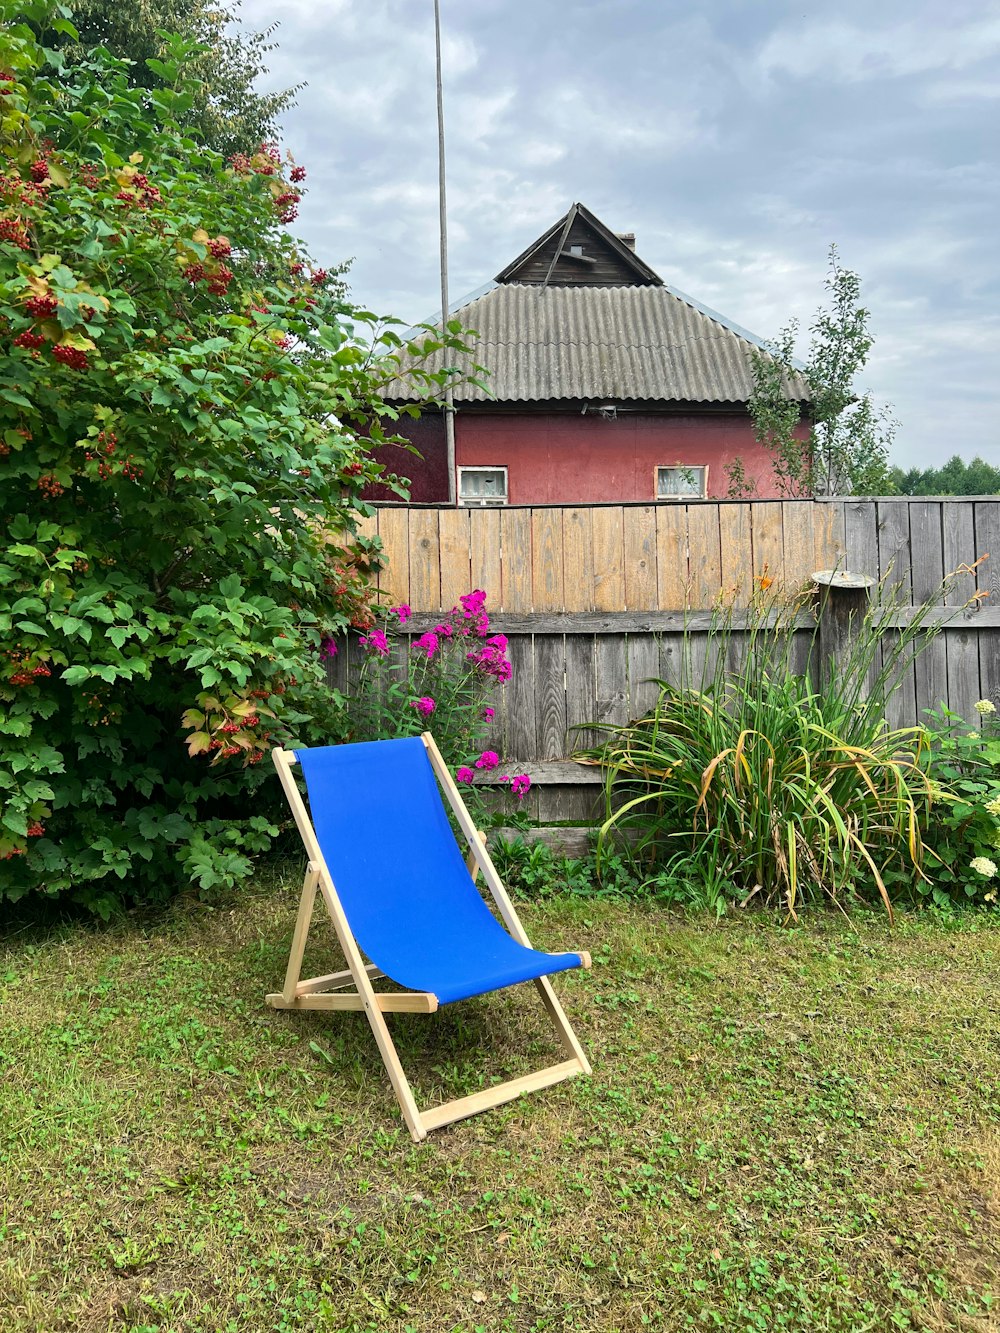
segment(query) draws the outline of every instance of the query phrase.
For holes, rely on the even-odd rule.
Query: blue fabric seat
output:
[[[386,976],[408,989],[432,994],[443,1004],[585,965],[580,953],[550,954],[526,947],[511,937],[476,889],[450,824],[424,741],[414,738],[295,750],[305,780],[314,829],[338,897],[359,947]]]

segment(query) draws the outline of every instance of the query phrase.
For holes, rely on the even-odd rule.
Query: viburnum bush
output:
[[[304,173],[269,144],[228,161],[186,139],[174,121],[192,104],[183,69],[192,46],[175,39],[158,71],[167,86],[151,91],[129,89],[122,64],[101,50],[68,68],[44,43],[46,30],[73,36],[67,9],[39,0],[15,8],[29,23],[7,22],[0,35],[0,520],[8,539],[0,569],[0,898],[60,894],[105,915],[123,898],[158,898],[192,881],[205,888],[235,882],[276,833],[258,762],[278,739],[332,740],[344,733],[343,700],[326,686],[320,644],[348,627],[374,624],[368,588],[378,545],[355,534],[361,487],[382,474],[367,450],[392,427],[379,391],[398,370],[399,338],[375,317],[346,305],[341,290],[284,229],[299,205]]]
[[[371,629],[359,639],[366,653],[359,673],[351,685],[348,739],[357,741],[412,736],[429,730],[460,785],[471,787],[480,775],[492,773],[502,765],[498,753],[481,748],[495,717],[494,699],[496,688],[511,679],[512,667],[507,655],[508,640],[501,634],[491,634],[485,591],[478,588],[463,596],[441,622],[417,637],[408,636],[404,628],[411,620],[411,607],[402,605],[388,609],[380,628]],[[518,800],[523,800],[531,786],[528,774],[499,774],[503,786]],[[331,641],[324,645],[324,652],[335,653],[336,647]]]

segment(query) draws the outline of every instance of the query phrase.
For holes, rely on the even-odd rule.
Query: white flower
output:
[[[976,712],[985,717],[996,713],[996,707],[993,702],[987,699],[981,699],[975,705]]]
[[[997,796],[986,804],[985,808],[988,813],[1000,817],[1000,796]]]
[[[973,859],[970,864],[970,868],[987,879],[991,879],[996,875],[997,869],[996,863],[987,857],[980,856]]]

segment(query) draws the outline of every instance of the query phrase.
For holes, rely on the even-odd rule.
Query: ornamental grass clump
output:
[[[896,633],[892,599],[880,600],[864,619],[842,661],[821,662],[818,629],[806,599],[783,600],[760,579],[746,611],[722,605],[714,613],[701,667],[688,634],[678,680],[658,680],[659,697],[650,714],[625,726],[603,726],[604,744],[589,753],[606,767],[607,817],[600,832],[602,851],[613,833],[628,833],[650,876],[668,870],[680,882],[727,881],[736,900],[780,901],[792,915],[800,901],[878,896],[888,911],[901,886],[925,880],[925,833],[940,792],[928,773],[930,739],[925,727],[889,728],[885,707],[901,673],[939,628],[929,622],[930,600]]]

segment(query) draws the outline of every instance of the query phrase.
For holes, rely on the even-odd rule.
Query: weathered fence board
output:
[[[485,588],[494,628],[507,634],[514,676],[499,696],[490,746],[537,773],[542,792],[532,796],[531,812],[544,818],[587,818],[597,791],[557,764],[596,738],[589,722],[622,723],[647,712],[657,698],[653,678],[697,684],[714,659],[709,632],[720,599],[744,601],[767,580],[790,592],[809,587],[814,570],[840,568],[882,580],[884,598],[893,590],[899,601],[890,633],[904,628],[918,604],[940,596],[940,632],[906,673],[893,698],[889,721],[900,726],[923,720],[924,711],[945,704],[975,725],[974,703],[984,695],[1000,706],[1000,499],[984,498],[718,502],[454,510],[381,506],[364,530],[381,538],[388,564],[378,581],[384,603],[406,602],[414,609],[413,632],[428,628],[471,587]],[[809,661],[811,614],[802,610],[792,645],[794,669],[817,671],[818,660]],[[989,599],[976,598],[976,576],[963,575],[942,595],[946,575],[992,552],[978,572],[978,587]],[[357,647],[344,652],[331,669],[331,680],[344,688]],[[738,670],[741,650],[739,635],[731,643],[727,669]]]

